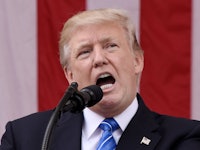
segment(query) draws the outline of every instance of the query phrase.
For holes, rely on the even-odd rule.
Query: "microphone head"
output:
[[[103,92],[101,88],[97,85],[91,85],[87,87],[86,87],[81,90],[81,92],[87,93],[90,97],[89,99],[90,99],[87,104],[87,107],[90,107],[94,105],[99,102],[102,98],[103,96]]]

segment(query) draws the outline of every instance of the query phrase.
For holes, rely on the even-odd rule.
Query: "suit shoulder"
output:
[[[53,111],[52,110],[48,110],[50,111],[39,112],[31,114],[15,120],[8,122],[6,126],[6,129],[11,131],[14,133],[12,134],[18,135],[22,134],[26,135],[26,133],[35,132],[41,131],[44,132],[48,123],[50,118]]]
[[[166,115],[162,115],[154,112],[154,115],[157,123],[160,125],[161,129],[164,129],[167,133],[168,131],[173,132],[173,131],[176,132],[188,132],[194,129],[195,128],[199,128],[200,130],[200,121],[196,120],[186,119],[188,118],[175,117]]]
[[[47,110],[49,111],[38,112],[22,117],[15,120],[11,121],[12,124],[31,123],[37,122],[37,123],[41,121],[41,122],[45,122],[48,121],[51,116],[53,112],[52,110]]]
[[[40,112],[32,114],[31,114],[21,118],[17,119],[13,121],[8,122],[6,126],[6,130],[2,137],[2,142],[0,147],[4,148],[5,146],[5,150],[8,147],[16,147],[16,149],[24,149],[21,147],[25,147],[29,146],[33,148],[31,149],[40,149],[40,145],[41,145],[44,134],[48,123],[50,118],[53,111],[51,110],[49,111]]]

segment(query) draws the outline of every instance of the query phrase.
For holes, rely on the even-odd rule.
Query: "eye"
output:
[[[114,43],[109,46],[111,47],[116,47],[117,45],[118,44],[114,44]]]
[[[114,43],[110,43],[112,44],[108,44],[108,47],[112,47],[110,48],[115,47],[118,45]]]
[[[113,50],[117,47],[119,46],[115,43],[107,43],[104,48],[109,50]]]
[[[86,50],[82,50],[78,53],[77,58],[82,59],[88,57],[91,51],[92,50],[87,49]]]

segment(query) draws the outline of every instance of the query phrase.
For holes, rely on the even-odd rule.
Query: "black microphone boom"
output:
[[[90,107],[94,105],[99,102],[102,98],[103,97],[103,93],[100,87],[96,85],[92,85],[84,88],[80,91],[77,90],[78,84],[75,82],[73,82],[68,88],[53,113],[48,123],[43,139],[41,150],[48,150],[50,145],[52,136],[52,132],[54,129],[56,124],[60,117],[62,112],[70,111],[75,113],[80,112],[86,107]]]

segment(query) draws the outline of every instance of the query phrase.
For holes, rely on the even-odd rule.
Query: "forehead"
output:
[[[102,23],[100,24],[92,24],[86,25],[76,28],[76,29],[72,34],[69,44],[72,46],[79,45],[79,44],[99,42],[104,42],[112,40],[119,40],[123,38],[125,38],[125,30],[119,24],[113,23]]]

